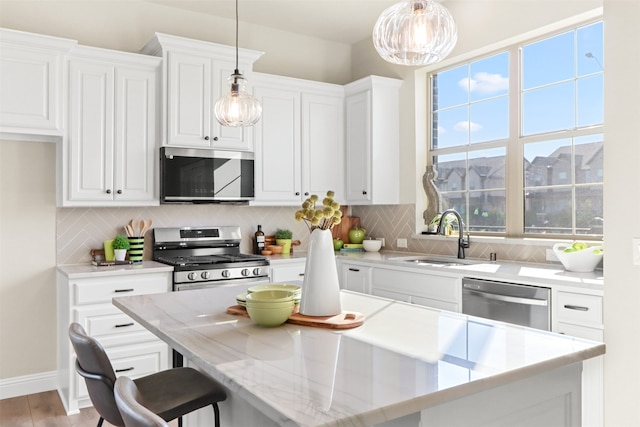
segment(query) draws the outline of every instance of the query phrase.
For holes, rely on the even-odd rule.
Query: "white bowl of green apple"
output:
[[[553,251],[564,267],[567,271],[578,272],[592,272],[603,259],[603,248],[600,243],[592,245],[582,242],[575,242],[573,243],[558,243],[553,246]]]

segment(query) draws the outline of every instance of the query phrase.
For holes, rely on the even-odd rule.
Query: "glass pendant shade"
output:
[[[419,66],[437,63],[446,57],[455,47],[457,40],[457,28],[452,16],[446,8],[434,0],[406,0],[389,7],[381,13],[373,29],[373,42],[376,50],[383,59],[391,63],[412,66]]]
[[[214,113],[216,118],[223,126],[234,127],[240,127],[251,126],[258,122],[261,116],[262,110],[261,104],[256,98],[246,91],[246,81],[242,75],[236,70],[228,79],[230,86],[230,92],[218,99],[214,107]]]

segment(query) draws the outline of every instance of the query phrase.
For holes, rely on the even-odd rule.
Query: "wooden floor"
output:
[[[81,410],[79,414],[67,416],[65,412],[57,391],[49,391],[45,392],[0,400],[0,427],[96,427],[99,416],[93,408],[85,408]],[[105,421],[103,427],[113,426]],[[170,425],[178,425],[175,419]]]

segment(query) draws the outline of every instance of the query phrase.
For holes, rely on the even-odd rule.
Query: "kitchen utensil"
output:
[[[152,220],[150,219],[146,220],[141,221],[143,222],[142,230],[140,236],[144,236],[149,229],[151,228],[152,224]]]
[[[128,225],[125,225],[125,230],[128,238],[129,237],[135,237],[133,229],[131,226],[131,225],[126,224]]]
[[[138,220],[134,219],[133,218],[130,222],[130,225],[134,234],[130,237],[138,237],[138,234],[135,234],[139,232],[140,223]]]

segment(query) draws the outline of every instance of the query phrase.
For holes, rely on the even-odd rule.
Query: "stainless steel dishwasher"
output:
[[[544,330],[551,330],[550,288],[464,277],[462,281],[462,312],[469,315],[521,325]]]

